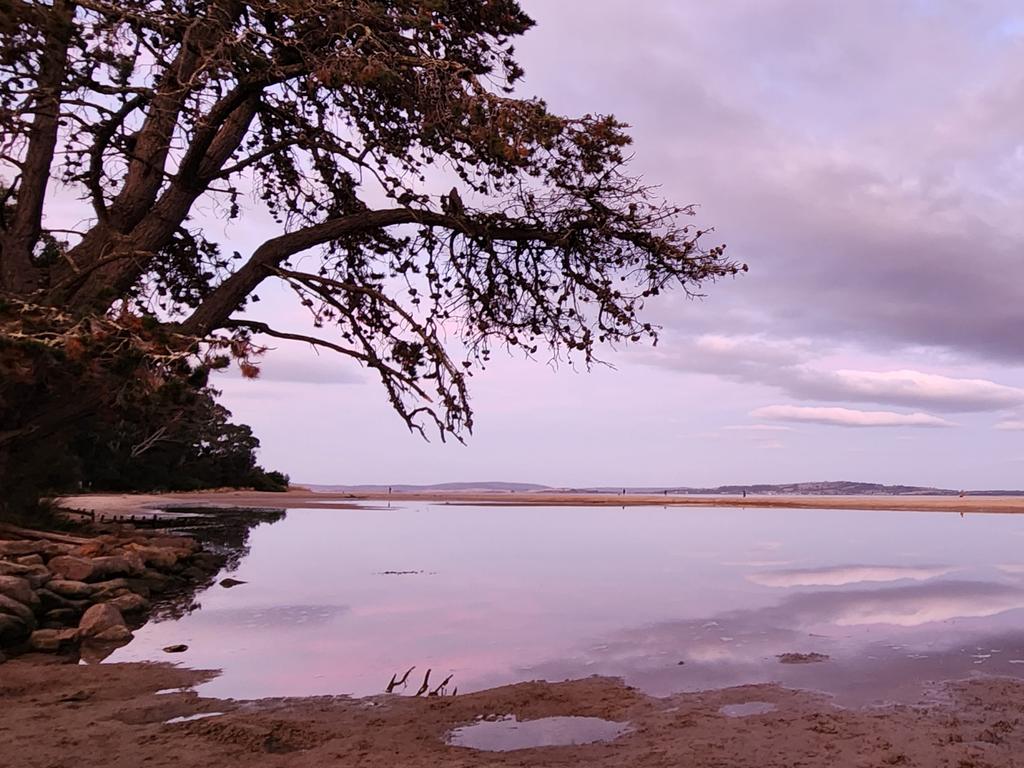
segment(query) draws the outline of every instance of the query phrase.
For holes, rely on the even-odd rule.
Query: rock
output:
[[[220,585],[225,588],[231,588],[240,585],[246,584],[247,582],[242,580],[238,580],[228,577],[230,578],[225,578],[220,581]]]
[[[785,664],[803,664],[824,662],[830,659],[828,655],[816,652],[806,653],[795,653],[791,652],[777,655],[779,662]]]
[[[184,644],[175,644],[163,648],[163,651],[167,653],[179,653],[184,652],[188,650],[188,646]]]
[[[47,585],[46,589],[51,592],[66,598],[77,599],[82,599],[90,597],[95,592],[95,587],[86,583],[81,581],[62,579],[52,579]]]
[[[90,559],[65,555],[56,557],[50,560],[49,565],[50,570],[64,579],[77,581],[90,582],[100,581],[120,576],[127,576],[136,575],[141,572],[123,557],[119,556],[109,556]]]
[[[40,601],[40,609],[45,613],[53,610],[64,609],[73,609],[80,615],[89,605],[88,600],[74,600],[55,593],[46,588],[36,591]]]
[[[183,550],[188,554],[193,554],[199,551],[201,547],[196,540],[189,537],[179,536],[151,536],[148,541],[148,546],[160,548],[169,548],[177,550]]]
[[[164,593],[171,585],[173,578],[154,570],[148,569],[142,574],[142,580],[151,592],[157,594]]]
[[[125,557],[119,556],[109,556],[105,557],[96,558],[92,561],[94,568],[94,580],[101,580],[124,576],[134,576],[143,573],[143,567],[138,567],[129,562]]]
[[[34,628],[19,618],[15,616],[0,613],[0,645],[13,645],[21,642],[28,638]]]
[[[55,628],[76,627],[83,612],[72,608],[58,608],[46,612],[43,616],[42,625],[47,628]]]
[[[7,576],[16,576],[26,579],[33,589],[38,589],[49,581],[52,577],[50,571],[44,565],[27,565],[0,560],[0,575]]]
[[[126,625],[113,626],[93,636],[93,641],[104,643],[125,643],[129,641],[133,638],[133,634]]]
[[[15,557],[41,553],[44,548],[45,542],[33,540],[4,540],[0,542],[0,557]]]
[[[146,566],[162,570],[167,570],[177,565],[179,558],[179,552],[183,552],[187,556],[187,552],[167,547],[159,547],[130,544],[125,548],[138,555]]]
[[[129,551],[122,555],[128,563],[131,568],[131,574],[136,575],[142,574],[146,569],[146,565],[142,557],[136,552]]]
[[[148,599],[150,596],[150,587],[147,581],[142,578],[132,578],[126,580],[130,591]]]
[[[195,566],[188,566],[181,571],[181,575],[186,579],[193,582],[200,582],[209,575],[203,570]]]
[[[33,554],[15,558],[16,563],[24,565],[44,565],[44,558],[39,554]]]
[[[106,604],[115,607],[123,613],[128,613],[144,611],[150,609],[150,602],[141,596],[131,592],[128,592],[108,600]]]
[[[34,625],[34,612],[28,605],[4,595],[0,594],[0,614],[10,615],[16,617],[29,624]]]
[[[38,605],[39,601],[32,588],[28,580],[17,576],[3,575],[0,578],[0,594],[8,597],[21,603],[32,606]]]
[[[40,629],[32,633],[28,640],[28,645],[31,650],[43,652],[55,652],[77,643],[79,635],[78,629]]]
[[[207,571],[216,571],[223,567],[226,561],[224,556],[216,553],[203,551],[197,553],[191,557],[192,564]]]
[[[73,549],[71,553],[76,556],[89,559],[99,557],[107,552],[107,548],[106,543],[102,540],[97,539],[78,546]]]
[[[60,578],[67,580],[84,582],[90,579],[94,571],[93,560],[64,555],[56,557],[48,561],[49,569]]]
[[[123,594],[130,590],[129,581],[123,578],[120,578],[91,583],[93,600],[103,600]]]
[[[106,603],[91,606],[86,610],[79,623],[78,627],[83,637],[90,638],[96,638],[102,633],[115,627],[122,627],[127,630],[125,622],[120,610],[114,606]]]

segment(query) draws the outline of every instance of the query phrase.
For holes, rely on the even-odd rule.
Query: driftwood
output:
[[[429,690],[429,678],[432,670],[428,668],[425,675],[423,682],[420,688],[415,695],[419,696],[423,694]]]
[[[391,693],[396,687],[400,686],[405,687],[408,678],[410,674],[415,668],[415,666],[411,666],[401,678],[396,680],[397,676],[397,673],[392,676],[391,680],[386,688],[386,693]]]
[[[30,539],[41,539],[61,543],[79,545],[88,543],[90,539],[55,532],[35,530],[25,528],[7,523],[0,523],[0,534],[8,534],[19,538]]]
[[[435,689],[428,694],[428,696],[436,696],[443,695],[447,685],[451,680],[454,674],[451,674],[443,680]]]

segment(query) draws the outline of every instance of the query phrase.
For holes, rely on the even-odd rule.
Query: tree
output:
[[[78,434],[68,449],[73,464],[67,477],[53,486],[64,487],[69,480],[95,491],[160,491],[231,487],[251,487],[261,490],[287,490],[288,478],[279,472],[267,472],[257,464],[256,453],[260,443],[248,426],[230,422],[231,413],[214,399],[219,393],[207,387],[197,390],[169,385],[128,407],[117,408],[116,419],[107,419],[98,429],[94,423]]]
[[[460,437],[473,426],[466,379],[499,346],[575,357],[590,365],[599,344],[657,338],[657,329],[641,317],[645,300],[675,286],[691,294],[705,282],[746,268],[726,260],[722,247],[702,247],[703,232],[685,222],[692,208],[668,203],[629,171],[627,127],[610,116],[561,117],[541,100],[514,95],[521,72],[511,42],[534,22],[511,0],[8,0],[0,10],[0,158],[10,174],[0,212],[0,448],[0,487],[11,480],[11,461],[51,445],[67,423],[93,417],[129,387],[147,387],[234,359],[247,375],[255,375],[260,338],[271,337],[309,342],[353,359],[378,373],[391,403],[411,429]],[[198,219],[200,209],[237,219],[253,198],[275,218],[280,232],[248,254],[225,254]],[[267,280],[284,281],[310,311],[320,336],[273,328],[253,316],[257,288]],[[56,230],[53,193],[57,183],[90,206],[82,223]],[[300,269],[296,256],[315,249],[314,266]],[[457,185],[444,195],[427,193],[442,180]]]

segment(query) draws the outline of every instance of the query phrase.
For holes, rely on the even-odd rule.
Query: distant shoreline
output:
[[[86,494],[62,497],[59,502],[67,508],[107,515],[141,515],[178,507],[233,507],[349,509],[359,507],[361,502],[427,502],[500,506],[582,506],[607,507],[677,506],[866,510],[871,511],[907,511],[969,513],[1024,513],[1024,496],[885,496],[879,495],[845,496],[718,495],[711,496],[660,494],[624,494],[547,491],[427,491],[362,492],[354,491],[318,492],[300,487],[281,493],[240,490],[223,490],[158,494]]]

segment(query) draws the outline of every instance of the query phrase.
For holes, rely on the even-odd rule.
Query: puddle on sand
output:
[[[725,705],[720,708],[718,712],[728,717],[738,718],[768,713],[776,710],[778,706],[769,702],[758,702],[756,701],[737,704]]]
[[[513,714],[494,720],[482,720],[467,726],[454,729],[446,739],[450,745],[488,751],[508,751],[527,748],[538,747],[586,744],[614,739],[632,730],[628,723],[620,723],[592,717],[568,716],[557,716],[519,722]]]

